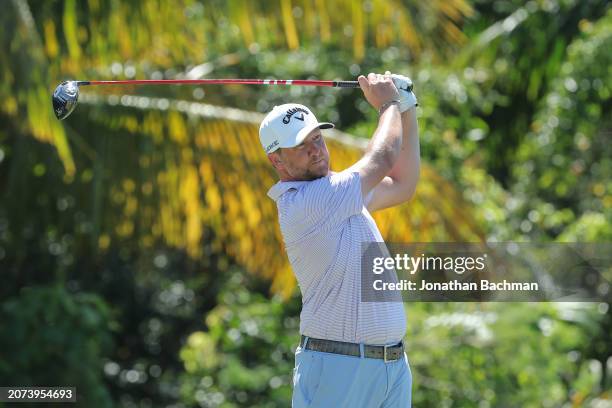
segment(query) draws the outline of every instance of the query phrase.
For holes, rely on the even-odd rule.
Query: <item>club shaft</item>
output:
[[[91,85],[157,85],[166,85],[170,84],[177,85],[184,85],[188,84],[192,85],[219,84],[247,84],[270,85],[286,85],[309,86],[344,87],[345,88],[359,88],[358,81],[340,81],[318,80],[284,80],[244,79],[200,79],[196,80],[190,79],[173,79],[171,80],[125,80],[91,81],[77,81],[78,86]]]

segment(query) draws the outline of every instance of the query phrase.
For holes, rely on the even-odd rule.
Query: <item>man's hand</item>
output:
[[[392,74],[388,71],[386,71],[385,75],[390,75],[395,85],[399,92],[400,98],[400,112],[404,112],[418,104],[416,97],[412,91],[413,87],[412,80],[408,77],[401,75],[396,74]]]
[[[385,75],[369,73],[367,78],[362,75],[358,77],[358,81],[366,99],[376,110],[379,110],[382,105],[393,100],[400,100],[400,95],[391,78],[390,73]]]

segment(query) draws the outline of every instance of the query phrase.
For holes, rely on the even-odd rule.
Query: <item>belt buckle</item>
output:
[[[390,345],[384,345],[383,348],[383,359],[385,363],[398,361],[399,358],[395,359],[388,359],[387,356],[387,349],[391,347],[395,347],[393,345],[389,346]]]
[[[388,345],[384,345],[383,348],[383,359],[385,363],[387,363],[391,361],[387,359],[387,351]]]

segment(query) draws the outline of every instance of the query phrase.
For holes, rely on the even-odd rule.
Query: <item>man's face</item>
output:
[[[320,129],[316,128],[306,137],[303,143],[295,147],[279,149],[275,165],[283,177],[293,180],[310,181],[327,175],[329,171],[329,154]]]

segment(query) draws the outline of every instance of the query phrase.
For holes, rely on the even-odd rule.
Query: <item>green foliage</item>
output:
[[[0,305],[0,319],[2,323],[0,337],[0,348],[3,352],[3,356],[0,360],[0,382],[5,386],[68,386],[77,388],[77,397],[80,403],[87,406],[106,407],[112,406],[110,397],[103,378],[103,362],[112,345],[111,335],[112,319],[109,307],[98,295],[86,293],[73,294],[58,286],[43,287],[22,288],[19,295],[4,300]]]
[[[476,21],[476,26],[489,20],[491,25],[485,29],[474,33],[471,43],[463,49],[461,55],[450,65],[459,77],[462,85],[468,87],[470,83],[476,83],[486,98],[479,99],[464,98],[464,102],[473,107],[475,115],[486,121],[490,130],[484,134],[479,143],[479,148],[484,151],[483,158],[487,168],[506,187],[509,183],[510,170],[516,162],[517,149],[526,138],[541,100],[549,91],[552,82],[559,74],[562,64],[567,58],[567,48],[580,32],[580,26],[591,20],[597,20],[606,14],[606,2],[595,0],[578,1],[574,0],[556,1],[495,1],[488,5],[481,4],[484,11],[492,8],[493,13]],[[495,15],[499,16],[495,21],[489,19]]]
[[[586,212],[572,224],[568,225],[558,237],[558,241],[563,242],[612,242],[612,229],[610,228],[609,221],[604,214],[592,212]]]
[[[601,377],[595,372],[581,370],[580,346],[588,339],[588,330],[576,322],[568,320],[567,304],[540,304],[491,303],[450,305],[442,304],[408,305],[409,327],[407,338],[415,385],[414,401],[416,406],[460,407],[469,406],[488,406],[555,407],[560,405],[571,395],[582,400],[596,397],[602,390],[599,384]],[[601,321],[602,315],[594,304],[574,310],[576,315],[588,321],[588,317]]]
[[[612,72],[609,68],[612,64],[612,8],[606,16],[595,23],[583,22],[583,35],[569,46],[567,60],[563,63],[560,76],[553,81],[550,92],[545,97],[526,140],[518,151],[519,162],[513,168],[515,183],[512,190],[525,205],[519,210],[526,218],[531,210],[534,218],[538,210],[547,206],[557,213],[561,213],[565,207],[572,211],[571,217],[551,225],[546,225],[545,217],[539,217],[541,230],[558,233],[574,221],[580,223],[582,229],[594,224],[588,222],[594,214],[578,222],[577,217],[588,212],[601,213],[603,217],[612,218],[612,202],[610,198],[612,166],[612,145],[610,141],[610,129],[612,125]],[[596,233],[583,232],[582,236],[592,235],[601,239],[609,239],[611,232],[609,226]]]
[[[180,354],[185,367],[181,390],[182,400],[190,405],[195,404],[206,406],[238,407],[247,406],[276,407],[286,406],[291,398],[293,355],[299,336],[299,298],[295,296],[286,304],[277,297],[270,298],[258,292],[242,273],[234,271],[218,295],[218,305],[205,316],[206,331],[192,332]]]

